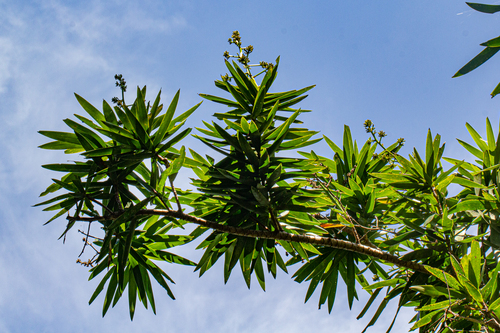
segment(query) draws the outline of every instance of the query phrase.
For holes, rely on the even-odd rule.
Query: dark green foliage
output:
[[[323,136],[330,150],[326,157],[302,149],[321,140],[316,132],[304,127],[298,117],[306,110],[295,108],[313,86],[284,92],[273,92],[271,88],[277,76],[279,59],[273,64],[261,63],[263,76],[259,83],[251,72],[248,57],[251,47],[242,48],[239,34],[233,33],[232,43],[237,45],[244,57],[238,59],[243,66],[225,61],[229,74],[214,83],[226,96],[199,95],[228,109],[215,113],[213,123],[205,122],[194,136],[221,156],[218,160],[183,146],[176,148],[192,130],[180,128],[201,103],[175,117],[180,94],[176,93],[165,111],[158,93],[153,104],[146,102],[146,87],[137,90],[135,102],[127,106],[124,99],[126,83],[121,76],[116,76],[123,95],[113,108],[105,101],[101,112],[77,94],[77,99],[90,118],[76,115],[77,121],[65,119],[72,132],[39,131],[43,135],[54,140],[40,147],[81,154],[82,161],[44,165],[47,169],[63,173],[40,196],[63,190],[60,194],[39,204],[56,213],[47,223],[67,214],[67,224],[61,236],[65,237],[77,222],[86,222],[84,250],[94,251],[93,256],[83,264],[90,267],[90,279],[102,277],[89,303],[104,293],[103,316],[127,291],[131,318],[133,318],[138,300],[156,311],[151,280],[158,282],[173,300],[170,284],[174,282],[156,263],[163,262],[192,266],[201,276],[223,256],[225,283],[238,263],[248,288],[254,275],[261,288],[265,289],[265,268],[276,279],[278,268],[286,273],[295,266],[293,277],[298,283],[308,282],[307,302],[318,289],[319,307],[326,304],[332,312],[339,285],[346,286],[348,307],[352,306],[361,291],[371,296],[358,318],[363,317],[376,302],[378,307],[366,328],[375,323],[391,300],[398,299],[398,311],[403,306],[417,308],[413,329],[423,332],[455,332],[461,330],[500,330],[500,294],[498,254],[500,247],[500,175],[500,135],[494,133],[490,120],[486,122],[486,140],[471,125],[466,125],[474,143],[458,142],[477,159],[472,163],[444,157],[445,149],[440,136],[428,132],[424,153],[414,150],[407,158],[398,153],[404,140],[385,146],[382,142],[386,134],[367,120],[364,126],[371,137],[361,146],[352,137],[349,127],[345,125],[342,146]],[[198,239],[203,255],[197,264],[176,254],[172,249]],[[191,168],[198,178],[191,180],[197,191],[177,189],[174,183],[182,167]],[[199,225],[188,235],[176,235],[173,231],[189,223]],[[452,183],[462,190],[452,197],[447,190]],[[445,170],[443,160],[453,165]]]

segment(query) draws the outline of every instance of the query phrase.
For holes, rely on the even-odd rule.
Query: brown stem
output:
[[[99,240],[100,240],[102,243],[103,239],[95,236],[89,235],[88,237]],[[85,235],[87,234],[79,229],[78,232],[84,235]]]
[[[416,262],[402,260],[398,257],[385,252],[379,249],[364,245],[334,238],[316,236],[314,235],[298,235],[285,232],[280,232],[264,230],[255,230],[243,229],[221,224],[186,214],[181,211],[177,211],[154,209],[145,209],[138,212],[137,215],[155,215],[173,217],[180,219],[222,232],[245,237],[268,239],[290,241],[318,245],[340,249],[366,255],[370,257],[377,258],[393,264],[399,267],[402,267],[428,274],[425,266]],[[102,217],[68,217],[69,220],[86,221],[88,222],[109,219]]]
[[[443,214],[443,209],[440,201],[439,196],[434,186],[431,186],[432,192],[433,195],[437,202],[439,213],[441,217]]]
[[[182,208],[178,197],[177,193],[173,184],[173,181],[169,178],[170,183],[172,191],[178,207],[178,211],[181,212],[182,212]]]
[[[140,215],[156,215],[176,217],[183,220],[201,225],[222,232],[247,237],[269,239],[291,241],[325,246],[354,252],[383,260],[401,267],[407,268],[427,274],[429,274],[424,265],[415,262],[402,260],[395,256],[377,249],[364,245],[342,240],[332,238],[309,235],[298,235],[285,232],[272,232],[264,230],[252,230],[236,228],[231,226],[223,225],[179,212],[168,211],[155,209],[146,209],[137,213]]]
[[[397,266],[406,268],[423,273],[429,274],[424,265],[411,261],[402,260],[396,256],[376,248],[339,239],[309,235],[297,235],[282,231],[256,230],[243,229],[221,224],[186,214],[181,211],[176,211],[160,209],[142,209],[136,215],[156,215],[173,217],[219,231],[220,232],[247,237],[280,240],[325,246],[366,255],[373,258],[377,258],[393,264]],[[89,222],[109,219],[109,217],[74,217],[68,216],[68,220],[73,221],[84,221]]]
[[[112,210],[111,210],[100,202],[93,198],[87,195],[86,194],[86,198],[87,198],[91,201],[97,204],[107,211],[107,212],[111,214],[113,213]]]
[[[91,225],[92,222],[91,221],[88,225],[88,229],[86,235],[84,239],[84,245],[80,254],[78,257],[79,257],[84,253],[87,243],[88,245],[88,241]]]

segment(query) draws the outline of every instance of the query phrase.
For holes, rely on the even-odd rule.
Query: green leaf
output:
[[[166,172],[171,180],[175,180],[176,176],[184,164],[185,158],[185,147],[183,146],[182,145],[179,155],[170,165],[165,172]]]
[[[254,267],[257,279],[262,289],[265,291],[265,276],[264,274],[262,261],[260,257],[258,257],[255,261],[255,267]]]
[[[146,262],[148,264],[146,268],[153,276],[158,283],[166,290],[168,295],[171,299],[175,299],[175,297],[174,296],[163,277],[165,277],[173,283],[173,281],[156,265],[150,261]],[[135,255],[135,251],[134,252],[132,248],[131,254],[134,256]]]
[[[173,146],[178,143],[182,140],[190,133],[192,129],[190,128],[188,128],[186,129],[164,144],[160,146],[156,153],[159,154],[160,154],[169,149]]]
[[[105,275],[101,281],[92,295],[88,303],[91,304],[101,292],[103,289],[105,284],[110,277],[114,272],[116,268],[114,265]]]
[[[251,189],[252,194],[260,205],[266,207],[270,205],[269,201],[259,190],[252,186]]]
[[[352,252],[350,252],[345,256],[346,264],[346,275],[344,278],[347,288],[349,309],[352,309],[352,305],[355,297],[357,298],[356,291],[356,283],[355,285],[356,277],[355,275],[356,271],[356,265],[354,261],[355,259]]]
[[[244,153],[250,163],[256,168],[258,168],[260,164],[256,154],[244,136],[240,133],[238,133],[237,142],[239,143],[238,147],[243,150]]]
[[[238,260],[242,260],[240,257],[244,249],[247,242],[249,242],[249,245],[255,241],[252,239],[248,240],[242,237],[235,240],[227,250],[228,251],[233,247],[230,253],[226,252],[225,269],[224,267],[225,277],[225,283],[227,283],[230,274],[232,270],[238,261]]]
[[[200,102],[172,120],[170,125],[169,130],[176,124],[185,120],[203,103],[201,102]]]
[[[199,162],[208,167],[210,166],[210,163],[208,161],[195,151],[190,148],[189,149],[189,150],[193,159]]]
[[[257,85],[254,79],[253,78],[249,78],[238,65],[234,62],[233,63],[234,67],[239,76],[246,86],[252,96],[256,96],[257,94]]]
[[[237,138],[233,137],[220,126],[216,123],[213,123],[213,126],[217,132],[220,136],[220,138],[223,138],[227,144],[231,145],[233,148],[239,151],[242,151],[242,149]]]
[[[266,186],[268,189],[269,190],[273,187],[280,178],[282,173],[282,164],[280,163],[275,169],[272,173],[267,179],[266,182]]]
[[[118,122],[112,108],[111,107],[104,99],[103,101],[103,109],[104,115],[106,122],[116,125],[118,124]]]
[[[494,97],[500,93],[500,82],[491,93],[491,97],[493,98]]]
[[[225,62],[226,66],[230,72],[236,83],[241,92],[248,101],[253,101],[254,97],[255,96],[252,96],[251,88],[254,88],[250,81],[249,80],[246,75],[242,71],[238,72],[235,68],[239,66],[233,61],[234,68],[227,60]],[[256,90],[255,89],[252,91],[254,92]]]
[[[473,241],[471,245],[471,250],[469,263],[470,263],[472,270],[472,276],[470,271],[469,270],[469,274],[471,282],[474,282],[475,287],[478,289],[482,281],[481,280],[481,252],[478,241]]]
[[[446,300],[444,301],[438,302],[423,306],[416,309],[418,311],[431,311],[444,309],[450,307],[450,304],[454,301],[452,300]]]
[[[136,104],[136,108],[137,118],[139,122],[147,133],[150,133],[149,127],[148,114],[145,103],[145,97],[139,87],[137,87],[137,98],[135,102]]]
[[[163,140],[168,131],[170,124],[176,109],[179,98],[180,92],[180,90],[178,90],[172,100],[163,118],[159,128],[153,136],[154,137],[153,142],[153,146],[158,146]]]
[[[139,119],[137,115],[137,99],[130,110],[126,105],[123,105],[123,108],[127,117],[129,121],[132,126],[132,130],[134,134],[144,146],[148,146],[149,148],[150,142],[150,138],[147,132],[148,128],[143,125]]]
[[[152,198],[146,198],[139,203],[127,209],[106,228],[108,230],[112,230],[122,224],[128,222],[142,209],[148,204],[151,199]]]
[[[313,278],[310,283],[307,291],[306,294],[304,303],[306,303],[309,299],[311,297],[320,281],[321,276],[319,275]]]
[[[325,136],[323,136],[323,137],[331,149],[336,153],[340,155],[344,154],[343,153],[342,149],[339,148],[332,140]]]
[[[457,176],[453,178],[454,179],[450,182],[453,183],[458,184],[463,186],[466,187],[476,188],[487,189],[487,187],[479,183]]]
[[[481,137],[473,127],[468,123],[466,123],[466,127],[467,127],[469,133],[473,139],[474,141],[483,152],[488,150],[488,148],[487,144]]]
[[[98,123],[102,125],[102,122],[106,120],[103,114],[82,97],[75,93],[75,97],[76,97],[79,103],[91,117],[95,119]]]
[[[444,311],[440,310],[436,310],[426,315],[415,323],[415,325],[410,330],[414,330],[421,327],[431,323],[435,322],[439,317],[444,316]]]
[[[432,130],[428,129],[426,143],[426,164],[429,164],[433,162],[430,159],[434,152],[432,142],[432,136],[431,131]]]
[[[236,131],[238,131],[244,133],[245,133],[243,129],[240,124],[234,122],[227,119],[224,119],[224,122],[231,128]],[[244,122],[246,123],[245,120]]]
[[[67,150],[65,151],[72,150],[84,150],[81,144],[74,144],[66,142],[57,141],[53,141],[48,143],[40,145],[39,148],[43,149],[56,150]]]
[[[61,132],[51,131],[38,131],[38,133],[55,140],[63,142],[71,143],[76,145],[80,145],[80,143],[77,137],[74,133]]]
[[[459,202],[454,206],[452,208],[449,212],[449,214],[453,214],[459,212],[467,211],[484,210],[489,209],[492,207],[490,203],[486,201],[478,199],[469,199],[471,200],[466,200]]]
[[[488,60],[500,50],[500,48],[498,47],[487,47],[459,70],[453,77],[453,78],[461,76],[468,73],[481,65]]]
[[[226,85],[227,89],[231,94],[237,101],[239,105],[238,107],[241,109],[246,111],[251,114],[252,110],[253,109],[249,106],[247,101],[245,101],[245,97],[240,94],[229,82],[225,81],[224,84]]]
[[[487,137],[487,141],[488,147],[490,151],[494,151],[496,147],[495,142],[495,137],[494,135],[492,126],[490,121],[489,118],[486,118],[486,125]]]
[[[268,154],[271,155],[275,152],[279,150],[279,148],[287,133],[291,125],[298,115],[299,115],[301,111],[300,109],[296,111],[286,120],[286,121],[272,132],[273,133],[264,139],[269,140],[270,140],[274,139],[275,141],[268,149]]]
[[[113,297],[117,288],[117,279],[116,268],[115,270],[112,274],[108,287],[105,298],[103,306],[102,316],[104,317],[110,306],[113,299]]]
[[[479,290],[469,281],[465,281],[465,283],[463,283],[468,293],[478,304],[482,305],[483,303],[483,298]]]
[[[421,286],[411,286],[410,289],[412,289],[426,295],[433,297],[445,296],[448,297],[448,293],[447,288],[430,285],[423,285]]]
[[[462,266],[460,264],[455,257],[451,256],[450,260],[454,269],[455,272],[458,277],[461,277],[459,276],[465,277],[465,273]]]
[[[91,169],[91,165],[81,163],[83,164],[50,164],[42,165],[43,168],[50,170],[64,172],[77,172],[86,173],[90,172]]]
[[[391,299],[395,297],[401,293],[403,289],[403,287],[398,287],[396,288],[391,290],[383,300],[377,309],[375,313],[370,321],[362,332],[363,333],[371,326],[373,326],[380,316],[382,312],[385,308]]]
[[[450,274],[439,269],[429,266],[424,267],[434,276],[443,282],[448,286],[458,291],[462,288],[461,284]]]
[[[499,298],[494,301],[494,302],[490,304],[488,308],[489,308],[490,311],[498,311],[500,308],[500,298]]]
[[[487,13],[491,14],[500,11],[500,5],[490,5],[486,4],[474,3],[466,2],[466,4],[470,7],[475,10],[483,13]]]
[[[369,309],[380,292],[383,288],[378,288],[380,289],[376,289],[371,295],[365,306],[356,319],[358,320],[362,318],[366,313]]]
[[[262,134],[265,134],[268,129],[275,119],[276,113],[278,109],[279,105],[279,101],[277,101],[268,113],[267,116],[266,121],[261,125],[259,129]],[[251,124],[254,124],[252,120]],[[249,130],[251,130],[250,127]]]
[[[137,296],[137,287],[135,279],[133,274],[129,271],[129,279],[128,288],[129,294],[128,292],[129,300],[129,307],[130,319],[133,320],[134,315]]]
[[[230,276],[233,267],[230,267],[230,265],[233,254],[235,248],[237,243],[237,239],[236,238],[229,246],[226,250],[224,254],[225,254],[224,274],[224,283],[226,284]]]
[[[95,133],[91,130],[69,119],[65,119],[64,122],[71,128],[75,131],[75,134],[79,134],[84,137],[88,140],[96,147],[93,148],[100,148],[106,146],[106,145],[102,139]]]
[[[232,107],[239,108],[240,106],[237,102],[226,99],[219,97],[206,94],[199,94],[200,97],[207,99],[214,102],[226,105],[230,107]]]
[[[394,278],[392,279],[386,280],[378,282],[375,283],[365,287],[363,289],[368,290],[379,289],[379,288],[388,287],[386,286],[394,287],[399,284],[405,281],[399,278]]]
[[[145,290],[145,291],[150,302],[150,304],[154,314],[156,314],[156,309],[153,292],[151,282],[148,274],[145,268],[141,267],[139,267],[141,272],[142,278],[144,282],[143,283]]]
[[[272,69],[267,71],[262,81],[260,86],[258,88],[258,92],[253,103],[253,108],[251,112],[253,118],[257,118],[263,110],[264,103],[264,99],[269,89],[273,82],[277,72],[277,63]]]
[[[500,264],[497,264],[496,268],[491,272],[489,281],[486,284],[482,289],[481,287],[481,293],[484,299],[492,301],[496,296],[495,294],[494,296],[494,292],[497,288],[498,278],[498,273],[500,266]]]

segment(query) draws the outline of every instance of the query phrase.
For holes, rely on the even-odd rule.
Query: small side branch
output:
[[[78,257],[80,257],[84,252],[87,245],[88,244],[89,244],[88,240],[91,226],[92,222],[91,221],[88,225],[88,229],[86,233],[84,240],[83,238],[84,242],[84,245],[81,252]]]
[[[176,201],[179,213],[180,212],[182,212],[182,207],[181,205],[176,191],[172,180],[169,178],[170,183],[172,191],[174,195],[174,197]]]

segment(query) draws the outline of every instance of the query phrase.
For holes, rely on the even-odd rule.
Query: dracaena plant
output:
[[[225,282],[238,262],[248,288],[253,274],[264,290],[266,271],[276,279],[278,268],[285,272],[292,268],[294,281],[310,283],[305,299],[310,299],[319,286],[319,307],[326,304],[332,312],[340,279],[346,284],[349,308],[362,291],[371,296],[358,318],[363,317],[381,294],[385,294],[367,328],[377,321],[389,301],[398,298],[398,310],[404,306],[417,308],[413,329],[423,332],[492,331],[500,329],[499,317],[498,251],[500,247],[500,229],[498,225],[500,141],[487,120],[487,140],[483,140],[473,128],[467,125],[476,147],[463,141],[458,141],[478,159],[473,163],[443,157],[445,149],[440,136],[428,132],[424,155],[415,150],[406,158],[399,153],[404,142],[402,138],[391,144],[385,144],[386,132],[378,131],[369,119],[364,123],[369,139],[360,146],[352,137],[349,127],[345,125],[342,145],[338,145],[326,136],[316,138],[317,132],[306,128],[298,118],[305,110],[296,107],[313,86],[282,92],[273,91],[272,86],[278,75],[279,58],[273,63],[262,62],[255,66],[250,63],[251,46],[242,47],[240,34],[236,31],[228,41],[238,47],[237,55],[224,54],[227,73],[214,83],[225,96],[199,95],[221,107],[211,122],[205,121],[194,136],[216,153],[217,159],[181,145],[191,129],[183,129],[184,123],[200,104],[177,116],[178,91],[166,108],[161,104],[159,92],[153,103],[146,102],[146,88],[138,88],[135,101],[129,105],[125,100],[126,84],[122,76],[115,76],[122,95],[113,99],[114,107],[103,101],[102,112],[78,95],[77,99],[90,118],[76,115],[77,121],[65,119],[72,132],[39,132],[55,141],[40,146],[45,149],[61,149],[70,154],[79,153],[83,159],[70,163],[44,165],[48,169],[61,172],[63,176],[48,187],[42,197],[60,190],[64,192],[42,203],[47,211],[58,211],[48,222],[64,215],[68,221],[61,238],[71,231],[76,222],[86,223],[83,252],[89,259],[80,263],[90,267],[90,278],[100,277],[101,281],[90,300],[91,304],[104,289],[103,315],[127,292],[129,301],[130,317],[134,316],[137,299],[156,312],[151,281],[156,281],[174,298],[169,286],[173,281],[157,264],[163,262],[191,266],[202,275],[222,257]],[[196,240],[203,254],[197,263],[175,254],[176,247]],[[196,190],[180,189],[174,184],[181,167],[192,169],[197,177],[191,181]],[[326,156],[302,149],[323,139],[330,149]],[[176,235],[175,230],[188,224],[198,226],[188,235]],[[450,195],[448,189],[451,184],[462,189],[457,195]],[[453,164],[447,170],[442,160]]]

